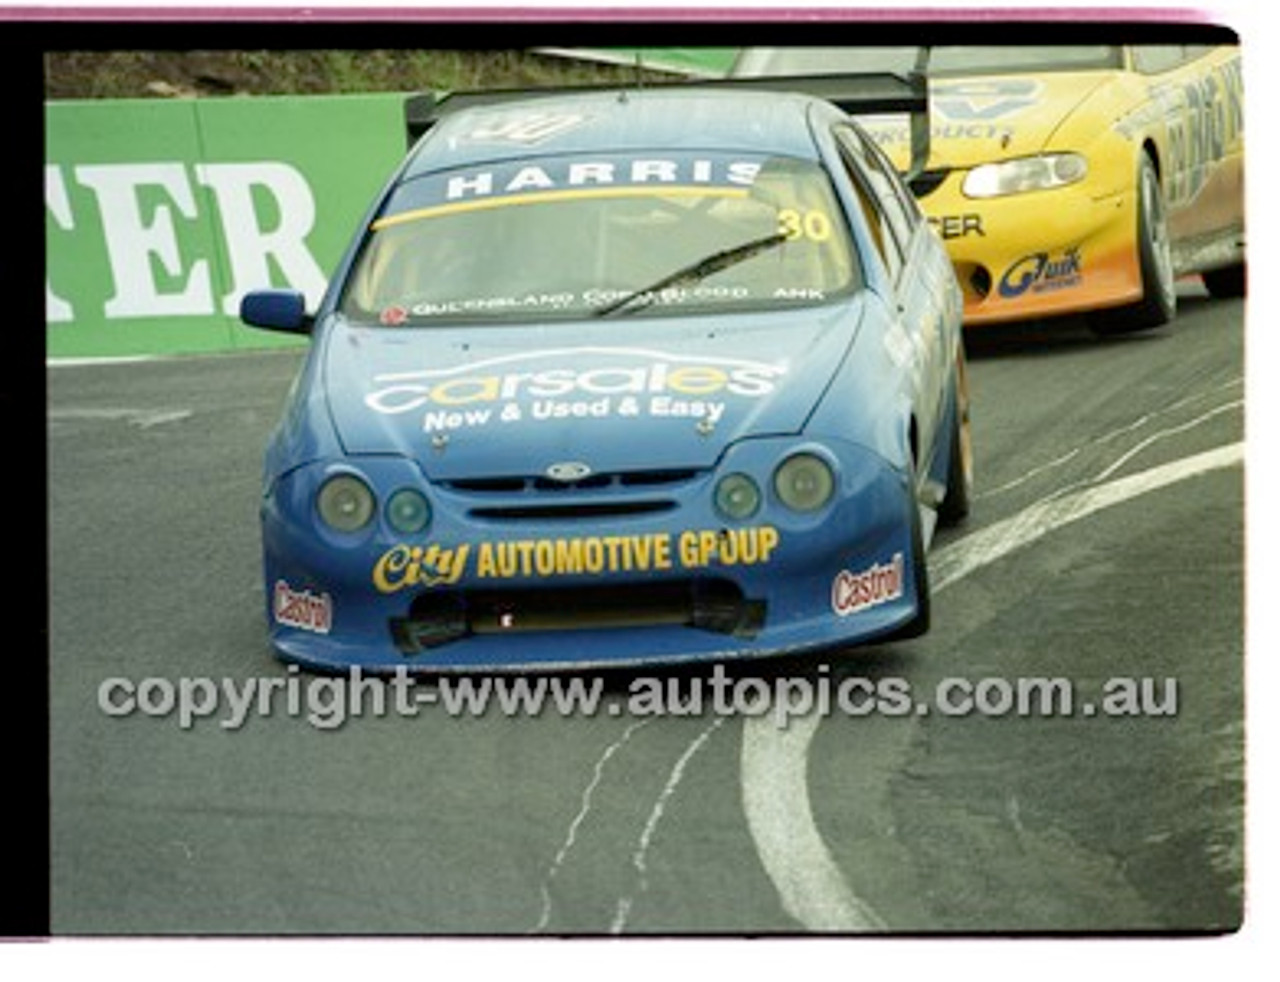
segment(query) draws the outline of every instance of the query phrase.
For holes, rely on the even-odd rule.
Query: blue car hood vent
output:
[[[594,475],[702,470],[713,465],[728,445],[744,437],[799,433],[840,365],[860,323],[860,302],[728,318],[612,320],[606,323],[476,327],[467,329],[359,327],[335,320],[324,338],[325,385],[330,412],[346,453],[393,454],[417,458],[432,480],[458,482],[552,480],[567,467],[580,482]]]

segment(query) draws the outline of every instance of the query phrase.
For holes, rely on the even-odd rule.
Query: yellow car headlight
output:
[[[1073,153],[1059,153],[1042,155],[980,165],[969,172],[962,185],[963,194],[971,198],[989,198],[1062,187],[1082,180],[1088,174],[1088,163],[1083,156]]]

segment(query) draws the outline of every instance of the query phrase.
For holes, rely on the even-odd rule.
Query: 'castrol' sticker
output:
[[[833,581],[831,599],[834,612],[842,617],[881,605],[900,598],[903,593],[904,557],[897,552],[887,564],[875,563],[869,568],[860,572],[841,571]]]
[[[314,594],[310,590],[294,591],[283,579],[275,583],[273,594],[273,613],[276,622],[281,625],[321,634],[329,634],[332,624],[333,605],[329,593]]]

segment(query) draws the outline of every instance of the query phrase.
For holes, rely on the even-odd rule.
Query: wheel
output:
[[[1244,262],[1235,265],[1202,273],[1202,279],[1206,288],[1212,297],[1222,299],[1245,297],[1246,291],[1246,267]]]
[[[926,552],[923,543],[923,536],[919,505],[913,503],[911,519],[911,566],[917,602],[917,612],[913,619],[894,631],[883,640],[893,642],[919,637],[929,632],[931,621],[931,599]]]
[[[946,525],[954,525],[964,520],[969,514],[972,498],[974,469],[970,413],[970,398],[965,354],[962,342],[958,347],[947,479],[945,496],[938,510],[939,522]]]
[[[1099,335],[1115,335],[1156,328],[1172,320],[1176,312],[1176,289],[1166,214],[1158,176],[1151,158],[1143,153],[1138,168],[1138,217],[1137,230],[1140,268],[1143,294],[1140,300],[1124,307],[1100,311],[1093,314],[1089,326]]]

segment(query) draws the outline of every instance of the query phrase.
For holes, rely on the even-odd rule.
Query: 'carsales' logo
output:
[[[787,370],[785,365],[735,359],[672,355],[645,349],[583,347],[505,356],[443,369],[381,374],[375,377],[378,388],[364,397],[367,406],[386,415],[433,407],[481,406],[502,401],[575,397],[671,394],[704,397],[725,394],[756,398],[770,394]],[[592,368],[574,367],[584,359],[593,359],[598,363]],[[536,362],[550,362],[550,366],[528,370]]]

